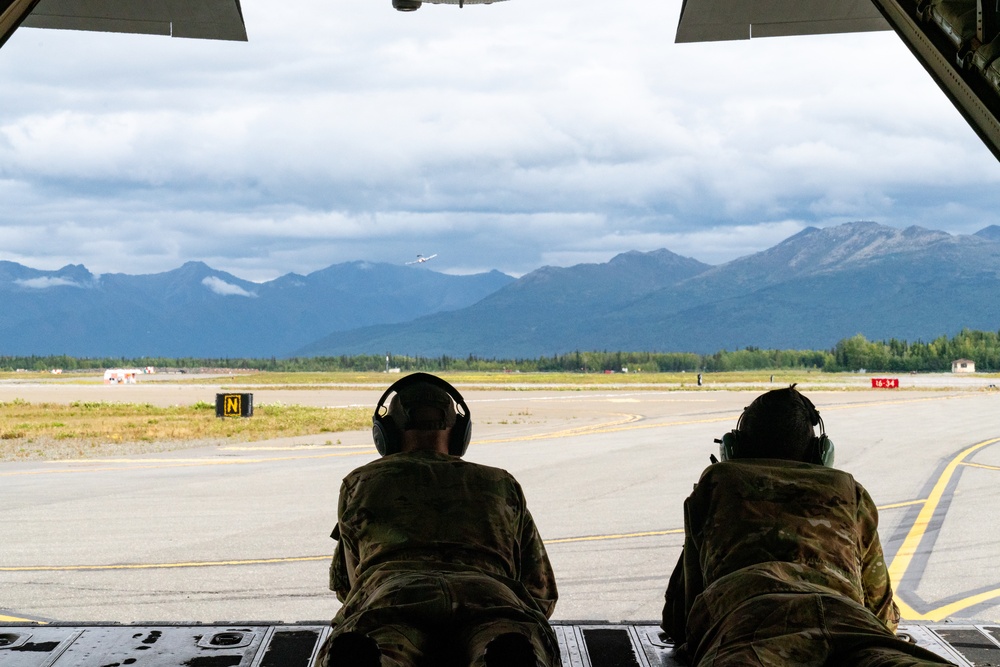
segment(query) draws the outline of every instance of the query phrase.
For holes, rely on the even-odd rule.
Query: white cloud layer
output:
[[[227,296],[255,297],[256,295],[248,291],[237,285],[228,282],[216,276],[211,276],[203,279],[202,284],[215,293],[220,295]]]
[[[54,287],[64,286],[81,287],[78,283],[66,278],[56,277],[38,277],[36,278],[14,280],[15,284],[31,289],[46,289]]]
[[[545,264],[604,261],[620,251],[666,248],[713,264],[762,249],[803,228],[860,219],[970,233],[995,222],[1000,166],[892,32],[702,44],[672,44],[681,1],[615,4],[602,0],[513,0],[488,6],[427,5],[410,15],[394,12],[388,0],[299,0],[293,12],[283,3],[243,0],[249,44],[20,29],[0,52],[0,257],[47,270],[78,262],[98,273],[168,271],[192,259],[255,281],[357,259],[402,263],[419,254],[438,253],[437,270],[463,272],[495,268],[519,275]]]

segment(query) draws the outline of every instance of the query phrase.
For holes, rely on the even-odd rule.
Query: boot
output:
[[[376,642],[368,636],[353,632],[347,632],[335,637],[330,644],[328,653],[329,659],[329,667],[381,667],[381,653]]]
[[[506,633],[498,636],[488,643],[485,652],[485,667],[537,667],[537,660],[530,640],[524,635],[517,633]]]

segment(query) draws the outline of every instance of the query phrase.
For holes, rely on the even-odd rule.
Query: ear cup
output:
[[[372,430],[373,440],[380,457],[399,452],[402,446],[402,437],[399,429],[392,418],[379,414],[377,410],[373,417],[373,425]]]
[[[471,419],[467,413],[458,415],[449,437],[449,454],[459,457],[464,456],[471,441],[472,427]],[[464,406],[464,401],[458,404]]]
[[[738,431],[734,430],[725,434],[720,441],[720,460],[723,461],[733,460],[739,457],[739,435]]]
[[[818,438],[817,449],[817,462],[821,465],[828,467],[833,467],[835,459],[835,448],[831,439],[824,433]]]

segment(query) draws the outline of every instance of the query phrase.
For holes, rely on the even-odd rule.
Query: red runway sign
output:
[[[899,387],[899,382],[898,378],[871,378],[871,384],[872,388],[892,388],[894,389]]]

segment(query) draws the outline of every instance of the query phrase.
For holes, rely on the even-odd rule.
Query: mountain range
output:
[[[819,229],[810,227],[769,249],[713,267],[665,250],[622,253],[606,263],[542,268],[515,279],[497,271],[469,276],[444,275],[425,268],[363,262],[341,263],[307,275],[289,274],[265,283],[248,282],[194,261],[170,272],[148,275],[92,274],[81,265],[45,272],[0,261],[0,355],[65,354],[76,356],[256,357],[391,353],[412,356],[536,357],[579,350],[682,351],[704,353],[741,348],[824,349],[859,332],[870,339],[927,340],[965,328],[996,330],[1000,325],[1000,226],[990,226],[970,236],[912,227],[900,230],[867,221]]]
[[[56,271],[34,270],[12,262],[0,262],[0,355],[63,354],[79,357],[184,357],[219,358],[281,356],[332,332],[369,325],[405,322],[422,315],[469,306],[515,280],[499,271],[467,276],[452,276],[417,267],[359,262],[342,263],[305,275],[291,273],[265,283],[248,282],[199,262],[190,262],[175,270],[151,275],[93,274],[81,265],[70,265]]]
[[[329,336],[297,351],[303,355],[389,350],[404,354],[500,357],[532,357],[583,350],[680,351],[704,353],[747,347],[790,349],[828,349],[839,340],[860,333],[871,339],[927,340],[967,328],[994,330],[1000,327],[1000,227],[990,226],[970,236],[912,227],[902,230],[868,222],[857,222],[821,229],[810,227],[767,250],[712,267],[667,251],[621,254],[606,264],[538,269],[468,308],[426,316],[400,327],[372,327]]]

